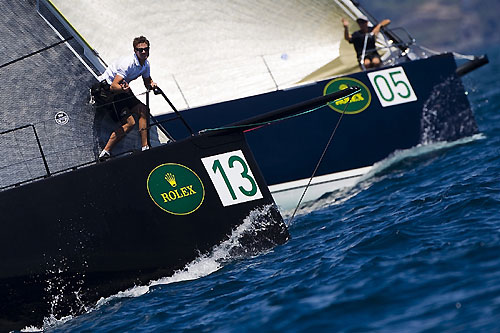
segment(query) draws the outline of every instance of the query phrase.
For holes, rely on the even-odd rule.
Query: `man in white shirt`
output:
[[[98,78],[104,88],[104,90],[108,92],[115,119],[121,121],[123,124],[112,133],[106,145],[98,157],[100,161],[107,160],[110,156],[110,152],[114,145],[122,139],[133,127],[136,121],[134,115],[138,116],[139,129],[141,138],[142,150],[149,149],[147,138],[147,129],[149,112],[146,105],[136,98],[129,86],[130,82],[141,76],[147,89],[153,89],[157,86],[150,76],[150,65],[148,60],[150,45],[149,41],[143,36],[135,38],[133,42],[134,51],[134,55],[120,59],[109,65],[105,72]]]

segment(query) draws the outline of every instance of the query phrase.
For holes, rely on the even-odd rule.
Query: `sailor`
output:
[[[134,115],[138,118],[139,129],[143,151],[149,149],[147,137],[147,130],[149,110],[133,93],[129,85],[130,82],[141,76],[147,89],[153,89],[158,86],[152,79],[150,75],[150,64],[148,60],[150,47],[150,43],[145,36],[135,37],[133,41],[134,54],[120,59],[109,65],[103,74],[98,77],[100,87],[101,103],[106,100],[108,106],[112,109],[111,115],[122,124],[121,126],[111,133],[109,140],[99,156],[100,161],[106,160],[110,157],[110,153],[115,144],[121,140],[134,126],[136,121]],[[109,95],[102,98],[103,93]]]
[[[374,27],[368,27],[368,19],[364,16],[359,16],[356,21],[361,29],[351,35],[348,30],[349,22],[344,18],[341,19],[344,27],[344,36],[345,40],[354,45],[360,67],[364,69],[379,67],[381,64],[380,56],[376,50],[375,41],[378,34],[381,28],[386,26],[391,22],[389,19],[385,19]]]

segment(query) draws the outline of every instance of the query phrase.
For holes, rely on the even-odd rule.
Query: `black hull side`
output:
[[[461,81],[455,73],[456,65],[452,54],[444,54],[425,59],[407,62],[388,68],[397,68],[402,67],[417,97],[415,101],[383,108],[367,75],[380,71],[360,72],[347,76],[363,83],[369,89],[371,96],[371,103],[364,111],[354,114],[346,114],[342,121],[333,141],[316,175],[319,176],[373,165],[398,150],[411,148],[421,143],[428,143],[434,141],[451,141],[477,133],[478,129]],[[269,185],[273,185],[310,177],[316,163],[340,114],[328,107],[308,114],[247,133],[248,142]],[[249,118],[279,108],[295,104],[324,94],[324,89],[333,80],[326,80],[288,90],[282,90],[236,100],[181,111],[184,117],[195,130],[218,127],[236,121],[241,118]],[[188,134],[178,127],[165,123],[169,131],[176,137],[183,137]],[[161,120],[169,119],[171,115],[163,115]]]
[[[0,318],[2,329],[20,329],[28,325],[40,325],[42,319],[50,313],[60,316],[82,312],[83,306],[94,305],[98,299],[139,284],[170,275],[227,238],[235,227],[239,225],[257,208],[270,207],[260,223],[265,226],[263,233],[244,235],[240,241],[256,251],[284,243],[289,236],[252,154],[241,133],[216,136],[203,135],[138,153],[118,158],[8,190],[0,193],[0,208],[4,213],[0,235]],[[185,215],[174,215],[163,210],[150,198],[147,185],[148,177],[156,167],[166,163],[176,163],[184,166],[196,173],[204,186],[205,196],[199,208]],[[238,150],[242,151],[263,198],[223,207],[216,189],[200,158]]]

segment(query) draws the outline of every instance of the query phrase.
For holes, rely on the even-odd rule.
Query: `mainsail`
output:
[[[344,40],[341,18],[345,17],[351,22],[351,31],[358,30],[355,20],[361,13],[350,1],[314,0],[241,0],[219,1],[204,0],[194,1],[159,1],[149,0],[138,2],[130,0],[90,1],[66,0],[51,0],[54,4],[99,53],[108,62],[132,52],[132,39],[139,35],[147,36],[152,46],[150,56],[153,79],[160,84],[177,108],[184,109],[293,87],[306,82],[360,70],[352,45]],[[162,101],[155,98],[152,103],[152,114],[169,113],[169,107]],[[142,83],[135,83],[132,88],[137,93],[143,91]]]

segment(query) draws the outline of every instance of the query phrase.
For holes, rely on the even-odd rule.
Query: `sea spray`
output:
[[[472,112],[470,112],[470,106],[464,102],[460,103],[460,99],[456,98],[457,91],[462,91],[462,83],[459,77],[452,76],[433,87],[432,91],[429,97],[425,102],[423,106],[421,121],[421,126],[420,144],[427,144],[442,141],[453,141],[465,137],[471,136],[478,133],[478,128]]]
[[[92,307],[85,308],[85,313],[91,312],[112,301],[124,298],[138,297],[147,293],[155,286],[197,279],[208,275],[222,268],[224,264],[232,260],[252,257],[269,250],[276,245],[275,240],[266,236],[269,232],[269,228],[276,228],[274,221],[279,211],[275,205],[267,205],[251,211],[239,226],[234,229],[228,239],[216,246],[210,251],[204,254],[200,254],[197,258],[187,265],[181,270],[177,271],[171,276],[152,281],[147,285],[133,287],[106,298],[102,298]],[[55,328],[74,318],[73,316],[69,316],[58,318],[56,314],[52,313],[49,317],[44,318],[43,329]],[[288,234],[284,225],[282,230],[273,230],[273,232],[282,232],[280,236],[288,238]],[[38,328],[31,326],[23,329],[24,332],[30,332],[41,331]],[[60,301],[59,299],[54,299],[56,303]]]
[[[257,255],[270,248],[257,245],[269,244],[273,242],[270,240],[257,239],[250,241],[249,236],[261,237],[261,233],[271,225],[271,215],[276,214],[277,208],[272,205],[267,205],[254,210],[244,219],[243,223],[234,229],[228,239],[215,247],[208,253],[202,254],[182,269],[176,272],[171,276],[152,281],[146,286],[136,286],[127,290],[106,298],[102,298],[96,303],[97,307],[101,306],[112,300],[129,297],[138,297],[147,293],[153,286],[193,280],[206,276],[218,270],[223,267],[225,263],[231,260]]]

